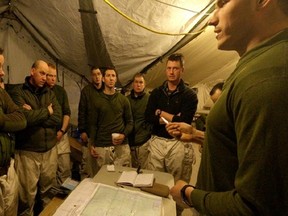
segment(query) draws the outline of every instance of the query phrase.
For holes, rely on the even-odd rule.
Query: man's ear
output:
[[[31,68],[30,75],[32,75],[33,76],[35,72],[35,68]]]

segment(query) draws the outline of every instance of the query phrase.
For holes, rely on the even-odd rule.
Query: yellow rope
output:
[[[130,21],[139,26],[149,31],[157,34],[173,36],[190,35],[198,34],[204,31],[205,29],[205,28],[199,31],[191,33],[170,33],[157,31],[145,26],[128,16],[122,12],[117,8],[108,0],[104,0],[106,3],[118,13]]]

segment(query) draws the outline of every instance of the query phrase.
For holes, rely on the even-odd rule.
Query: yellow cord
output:
[[[171,33],[161,32],[157,31],[145,26],[128,16],[122,12],[117,8],[108,0],[104,0],[108,5],[121,15],[130,21],[139,26],[149,31],[157,34],[173,36],[190,35],[198,34],[206,30],[205,29],[205,28],[196,32],[190,33]]]

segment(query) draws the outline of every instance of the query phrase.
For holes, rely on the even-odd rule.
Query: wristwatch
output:
[[[185,193],[186,189],[186,188],[191,187],[195,189],[195,187],[191,185],[188,184],[188,185],[183,186],[180,192],[181,196],[183,202],[190,207],[194,207],[190,202],[189,204],[189,200],[187,198]]]

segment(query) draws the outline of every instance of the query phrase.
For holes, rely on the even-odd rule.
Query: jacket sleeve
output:
[[[63,89],[63,94],[64,102],[62,112],[63,112],[62,114],[64,115],[71,116],[71,111],[68,98],[67,94],[64,88]]]
[[[172,121],[173,122],[186,122],[187,124],[191,124],[194,116],[197,109],[198,101],[197,95],[196,94],[192,89],[186,88],[186,89],[182,97],[181,109],[180,111],[181,115],[174,115]]]
[[[155,125],[159,124],[159,117],[155,115],[155,113],[158,107],[158,102],[157,95],[158,89],[154,89],[151,93],[151,94],[149,98],[145,112],[145,120],[149,123],[153,125]]]
[[[125,125],[124,133],[127,138],[128,136],[132,131],[133,129],[133,117],[130,103],[128,99],[129,98],[124,97],[125,102],[124,104],[125,108],[124,106],[124,113],[125,111],[124,115]]]
[[[41,107],[36,109],[32,107],[32,110],[28,110],[23,108],[23,105],[27,103],[28,104],[30,105],[30,102],[26,102],[23,90],[18,88],[17,90],[13,91],[12,96],[13,99],[18,106],[20,106],[26,118],[27,122],[27,126],[32,126],[41,125],[44,127],[52,127],[57,126],[61,124],[62,112],[59,104],[54,93],[52,91],[48,91],[44,97],[49,97],[50,95],[50,98],[46,99],[46,103],[45,107]],[[51,102],[53,105],[53,113],[50,117],[49,115],[48,106]]]
[[[0,127],[1,131],[9,132],[13,132],[21,130],[25,128],[27,123],[24,115],[21,111],[19,107],[15,104],[9,95],[3,90],[2,89],[0,93],[1,95],[1,100],[0,105],[1,103],[0,116]]]
[[[48,115],[48,119],[42,123],[42,126],[45,127],[57,127],[61,126],[62,120],[62,110],[60,104],[59,104],[57,99],[53,91],[49,90],[47,94],[49,94],[50,98],[50,103],[48,104],[52,103],[53,113],[52,115]],[[48,110],[47,107],[46,109]]]
[[[18,105],[23,112],[26,118],[27,122],[27,126],[32,126],[41,124],[42,122],[47,120],[49,116],[49,112],[46,106],[44,109],[44,107],[39,109],[29,110],[23,108],[23,105],[27,103],[24,96],[24,92],[21,85],[17,89],[13,90],[10,94],[16,105]]]
[[[88,131],[88,124],[87,120],[88,116],[88,102],[87,98],[86,89],[84,88],[81,92],[81,94],[78,109],[78,129],[80,133],[85,132],[87,133]]]

